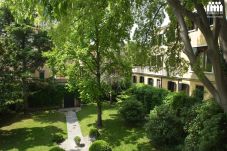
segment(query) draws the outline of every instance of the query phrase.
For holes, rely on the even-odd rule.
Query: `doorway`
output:
[[[67,108],[74,107],[74,94],[72,93],[66,93],[64,96],[64,108]]]

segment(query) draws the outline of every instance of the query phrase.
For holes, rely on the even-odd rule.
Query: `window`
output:
[[[153,79],[152,78],[148,78],[148,84],[152,86],[153,86]]]
[[[133,76],[133,83],[137,83],[137,77],[135,76]]]
[[[144,77],[142,76],[140,76],[140,83],[144,83]]]
[[[192,94],[201,100],[205,99],[204,98],[204,86],[198,85],[196,85],[196,88],[193,93],[195,94]]]
[[[214,21],[213,17],[208,17],[208,19],[209,25],[213,25]]]
[[[189,88],[190,88],[188,84],[180,83],[179,82],[178,88],[180,92],[185,92],[188,96],[189,94]]]
[[[157,87],[160,88],[162,87],[162,84],[160,79],[157,79]]]
[[[46,79],[45,78],[45,71],[39,71],[39,78],[42,80]]]
[[[207,51],[207,46],[203,47],[201,47],[193,48],[193,49],[196,55],[199,59],[200,63],[200,66],[204,71],[208,72],[212,72],[212,65],[210,59],[208,58]]]
[[[176,83],[171,81],[168,81],[168,90],[170,90],[172,92],[176,91]]]

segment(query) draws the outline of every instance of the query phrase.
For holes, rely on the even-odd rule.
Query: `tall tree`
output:
[[[0,111],[7,109],[7,106],[16,102],[20,102],[20,88],[19,81],[14,79],[13,73],[10,67],[12,62],[10,60],[10,52],[9,54],[7,50],[5,50],[5,38],[4,34],[5,34],[4,28],[5,26],[9,26],[12,21],[13,21],[13,17],[8,9],[4,8],[1,8],[0,11],[0,72],[1,70],[0,77]]]
[[[52,0],[48,1],[44,0],[38,1],[39,0],[32,1],[26,0],[20,1],[10,0],[9,2],[15,6],[20,6],[21,10],[14,12],[19,15],[21,14],[17,12],[24,12],[24,16],[37,12],[40,16],[44,16],[53,26],[51,33],[54,43],[56,47],[55,50],[58,57],[58,64],[62,64],[60,69],[69,77],[69,86],[73,88],[76,84],[79,88],[82,99],[95,101],[97,104],[97,127],[102,127],[102,101],[103,93],[106,89],[107,84],[105,79],[106,75],[116,72],[120,74],[128,74],[128,70],[123,70],[127,66],[121,59],[123,54],[120,50],[128,39],[132,23],[130,4],[131,6],[130,0],[90,0],[58,1]],[[15,11],[15,7],[10,7]],[[23,11],[26,7],[27,12]]]
[[[129,71],[123,69],[125,64],[121,59],[123,54],[120,50],[124,45],[124,41],[129,38],[130,27],[131,23],[129,1],[109,1],[99,0],[97,1],[89,0],[87,1],[77,1],[72,8],[67,10],[67,15],[59,21],[59,23],[55,29],[51,33],[55,40],[55,43],[58,53],[62,54],[59,59],[63,59],[66,67],[66,73],[69,77],[69,82],[70,86],[78,85],[82,100],[86,100],[95,101],[97,105],[97,127],[102,128],[102,99],[107,87],[105,77],[114,71],[119,73],[123,71],[123,75]]]
[[[13,16],[7,7],[2,7],[0,11],[1,16],[0,17],[2,21],[1,24],[1,31],[0,35],[1,39],[1,49],[0,58],[1,78],[2,78],[1,83],[2,89],[9,88],[7,85],[13,86],[16,81],[16,85],[22,88],[18,90],[20,95],[17,95],[23,100],[24,104],[24,110],[27,111],[28,107],[27,96],[28,98],[28,93],[27,82],[29,77],[31,73],[35,71],[37,68],[42,66],[45,60],[42,55],[42,52],[50,50],[51,42],[45,31],[41,31],[38,27],[34,26],[29,19],[25,19],[24,21],[19,24],[15,22],[15,20]],[[12,88],[11,92],[4,92],[2,93],[12,94],[15,92]]]

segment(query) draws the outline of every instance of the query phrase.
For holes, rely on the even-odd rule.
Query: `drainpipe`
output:
[[[179,91],[179,80],[178,78],[177,90],[178,93]]]
[[[161,78],[161,89],[162,87],[162,76]]]

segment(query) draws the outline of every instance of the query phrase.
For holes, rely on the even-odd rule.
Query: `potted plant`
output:
[[[98,130],[99,129],[93,128],[89,131],[89,136],[92,142],[96,140],[97,139],[99,139],[97,138],[101,135],[100,134]]]
[[[77,146],[80,146],[81,138],[78,136],[77,135],[74,139],[75,142]]]

